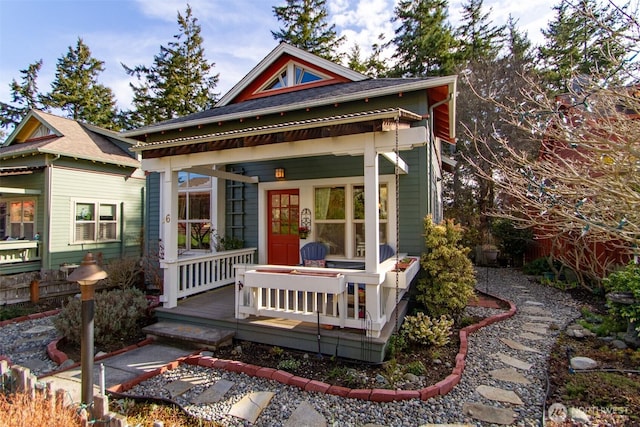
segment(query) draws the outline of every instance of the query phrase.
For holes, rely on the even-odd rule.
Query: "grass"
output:
[[[51,401],[47,400],[40,394],[36,394],[36,398],[32,399],[29,395],[21,393],[7,395],[0,392],[0,426],[13,427],[80,427],[82,424],[76,412],[73,408],[63,408],[59,406],[52,406]]]

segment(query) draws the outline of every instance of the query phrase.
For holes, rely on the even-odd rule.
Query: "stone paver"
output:
[[[501,389],[501,388],[484,385],[481,385],[476,388],[477,392],[484,397],[491,400],[505,402],[514,404],[519,405],[523,405],[524,403],[516,393],[510,390]]]
[[[529,384],[532,382],[524,376],[513,368],[504,368],[500,369],[493,370],[489,372],[490,376],[496,379],[503,381],[516,383],[523,384]]]
[[[546,335],[548,332],[546,325],[542,325],[538,323],[526,323],[522,325],[521,329],[527,332],[530,332],[535,333],[541,335]]]
[[[176,396],[180,395],[184,393],[197,385],[203,384],[206,380],[199,378],[188,377],[184,377],[179,380],[174,381],[168,384],[165,388],[170,394],[172,398]]]
[[[543,354],[540,350],[530,347],[524,345],[520,343],[510,339],[506,338],[500,338],[501,341],[508,346],[513,349],[521,351],[533,352],[534,353]]]
[[[540,335],[535,334],[530,332],[525,332],[520,334],[519,333],[519,337],[530,340],[534,340],[535,341],[544,339],[544,337]]]
[[[38,325],[29,329],[24,332],[26,334],[39,334],[53,330],[55,328],[54,326],[44,325]]]
[[[475,403],[470,403],[468,402],[463,404],[463,413],[476,419],[489,423],[505,425],[510,425],[514,423],[517,415],[513,410],[494,407],[492,406]]]
[[[517,308],[519,312],[538,316],[551,316],[554,314],[549,311],[537,306],[526,306]]]
[[[228,414],[248,421],[252,424],[254,424],[261,413],[268,404],[275,394],[272,392],[253,392],[246,395],[238,402],[231,407]]]
[[[501,361],[506,364],[525,371],[529,370],[532,366],[532,364],[510,356],[506,354],[502,353],[498,353],[493,355],[493,356]]]
[[[316,411],[312,405],[305,401],[302,401],[294,411],[289,418],[283,425],[285,427],[324,427],[328,425],[323,415]]]
[[[555,322],[555,319],[551,317],[546,316],[526,315],[527,319],[538,322],[551,322],[549,323]]]
[[[206,389],[204,392],[197,396],[191,402],[195,404],[215,403],[221,400],[224,396],[233,386],[234,382],[226,380],[219,380],[212,386]]]

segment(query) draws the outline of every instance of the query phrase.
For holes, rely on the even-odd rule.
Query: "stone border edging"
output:
[[[516,314],[517,308],[513,302],[484,292],[477,291],[481,293],[509,304],[509,310],[486,318],[475,324],[464,327],[459,332],[460,344],[459,351],[455,358],[455,366],[450,374],[444,379],[433,385],[417,390],[363,389],[354,389],[332,385],[320,381],[299,377],[285,371],[269,368],[232,360],[220,359],[209,356],[201,356],[198,352],[178,359],[152,371],[143,374],[130,381],[108,388],[112,392],[121,393],[130,389],[142,382],[155,376],[176,368],[182,363],[211,368],[224,369],[228,371],[274,380],[286,385],[295,386],[305,391],[312,391],[350,398],[379,402],[387,402],[414,399],[418,398],[425,401],[433,397],[449,393],[460,381],[465,365],[465,360],[468,348],[468,335],[484,327],[509,318]]]

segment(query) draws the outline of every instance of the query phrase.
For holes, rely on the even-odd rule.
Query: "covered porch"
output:
[[[398,319],[402,319],[408,308],[408,301],[401,299],[386,316],[388,320],[376,336],[372,336],[367,328],[372,322],[367,318],[357,318],[353,316],[353,306],[347,301],[342,321],[348,326],[342,327],[332,326],[340,323],[340,313],[322,313],[312,310],[313,306],[306,310],[297,310],[275,309],[276,298],[257,298],[259,294],[266,295],[270,293],[274,296],[277,291],[273,288],[245,285],[238,287],[247,272],[265,268],[275,269],[282,266],[237,265],[239,279],[236,284],[227,285],[178,300],[177,306],[170,308],[160,307],[155,310],[159,322],[173,322],[183,325],[192,325],[232,331],[235,339],[294,349],[307,352],[373,363],[383,363],[388,340],[395,331],[394,320],[397,312]],[[327,293],[318,291],[305,295],[309,303],[329,297]],[[395,290],[384,285],[384,291],[394,298]],[[256,314],[246,315],[247,310]],[[239,318],[237,312],[245,312]]]
[[[379,338],[419,270],[419,258],[398,254],[380,263],[380,273],[348,268],[323,268],[261,264],[251,263],[256,249],[250,248],[181,258],[173,266],[178,274],[176,286],[170,286],[161,299],[166,300],[167,292],[175,292],[176,304],[172,305],[164,304],[165,309],[191,306],[190,300],[206,292],[233,284],[233,301],[227,301],[220,317],[225,317],[230,311],[235,319],[251,322],[256,318],[267,318],[322,325],[326,329],[355,329],[369,337]],[[408,267],[396,268],[399,260],[409,261]],[[214,311],[222,307],[217,303],[203,312]]]

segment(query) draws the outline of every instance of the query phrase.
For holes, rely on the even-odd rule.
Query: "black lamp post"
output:
[[[81,291],[81,315],[82,325],[81,348],[81,373],[82,377],[81,402],[87,405],[91,405],[93,398],[93,370],[94,348],[94,314],[95,310],[94,301],[95,285],[98,281],[107,277],[107,273],[98,265],[92,253],[90,252],[84,256],[80,266],[71,273],[68,277],[68,281],[74,281],[79,283]]]

